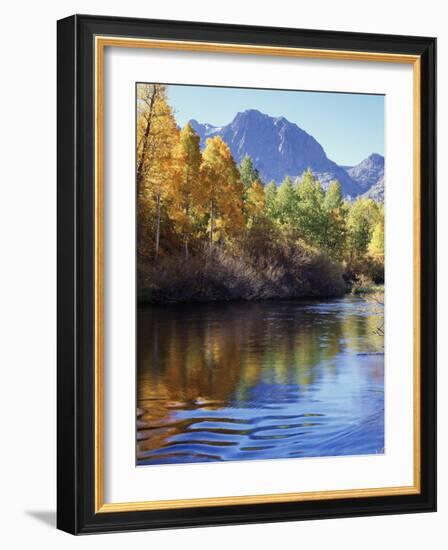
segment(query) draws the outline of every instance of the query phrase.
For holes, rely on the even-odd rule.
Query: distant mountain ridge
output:
[[[374,153],[357,165],[348,169],[347,172],[354,181],[359,185],[362,195],[380,202],[384,201],[384,157],[378,154]]]
[[[201,148],[205,147],[206,139],[219,135],[227,143],[235,160],[239,164],[246,154],[250,156],[265,183],[274,180],[278,185],[288,175],[293,178],[300,176],[310,167],[325,189],[333,179],[337,179],[341,184],[344,197],[353,198],[363,194],[370,189],[368,181],[371,187],[376,184],[375,174],[380,172],[377,165],[378,158],[356,171],[363,163],[347,170],[329,159],[320,143],[312,136],[295,124],[282,117],[272,117],[254,109],[250,109],[243,112],[239,112],[229,124],[219,127],[206,123],[200,123],[193,119],[189,121],[201,140]],[[370,155],[383,159],[383,175],[384,173],[384,159],[379,155]],[[370,166],[373,174],[366,174]]]

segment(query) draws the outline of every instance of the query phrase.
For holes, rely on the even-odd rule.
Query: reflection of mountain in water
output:
[[[325,303],[272,302],[188,305],[143,308],[139,311],[138,358],[138,451],[139,463],[186,462],[201,460],[233,460],[301,456],[317,456],[377,452],[383,445],[383,355],[358,356],[359,352],[379,352],[382,348],[382,338],[373,333],[379,323],[378,315],[364,302],[353,297]]]

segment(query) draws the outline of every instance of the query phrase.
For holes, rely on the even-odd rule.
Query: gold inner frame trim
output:
[[[95,290],[95,309],[94,313],[95,339],[94,351],[95,409],[94,441],[95,457],[95,492],[94,503],[95,513],[104,513],[233,505],[308,501],[419,494],[421,490],[421,435],[420,412],[421,402],[420,371],[421,367],[420,342],[420,310],[421,237],[420,233],[421,185],[420,167],[421,145],[421,104],[420,91],[421,81],[421,56],[383,53],[267,46],[188,41],[126,38],[109,36],[96,36],[94,45],[95,65],[95,258]],[[104,502],[104,51],[106,47],[139,48],[197,52],[276,56],[337,60],[400,63],[413,64],[413,188],[414,210],[413,215],[414,235],[413,295],[414,300],[413,399],[413,444],[413,485],[407,486],[253,495],[151,501],[108,503]]]

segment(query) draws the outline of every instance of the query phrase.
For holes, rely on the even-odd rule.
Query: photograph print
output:
[[[384,96],[349,93],[136,83],[136,232],[137,310],[136,466],[208,462],[372,455],[386,453],[384,440]]]

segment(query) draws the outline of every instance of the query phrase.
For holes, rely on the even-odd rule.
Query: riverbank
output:
[[[242,300],[251,301],[296,298],[323,298],[342,297],[347,291],[347,286],[344,280],[341,266],[322,254],[292,253],[281,257],[244,259],[217,251],[212,258],[194,257],[187,261],[183,258],[163,258],[156,262],[139,264],[138,301],[145,303],[207,302]]]

